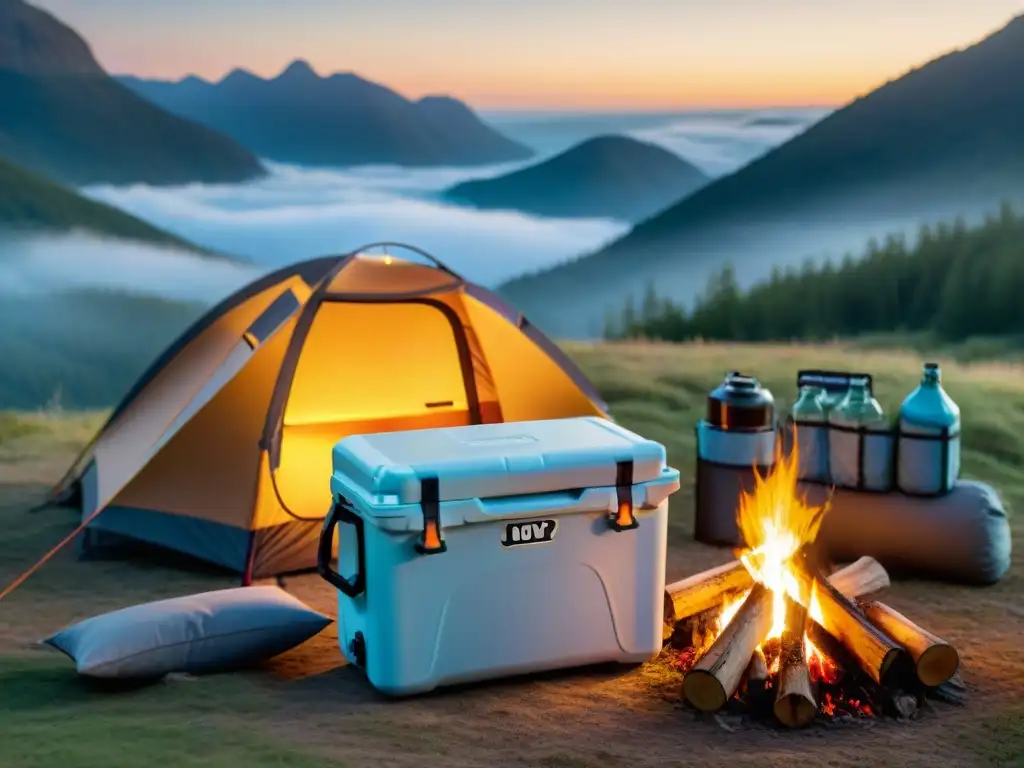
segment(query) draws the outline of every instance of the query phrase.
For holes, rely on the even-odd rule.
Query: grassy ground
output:
[[[727,732],[712,718],[695,718],[677,707],[679,680],[656,663],[637,670],[597,670],[487,685],[399,702],[384,701],[340,661],[334,628],[258,671],[193,680],[173,678],[153,687],[118,693],[95,691],[75,678],[67,659],[33,648],[31,642],[68,623],[98,612],[151,599],[232,585],[234,578],[153,558],[80,562],[69,552],[58,556],[0,606],[0,764],[7,768],[49,768],[53,766],[137,766],[160,760],[179,765],[334,766],[508,765],[553,768],[725,765],[1011,765],[1024,764],[1024,653],[1018,640],[1024,630],[1023,568],[1015,565],[999,585],[979,589],[914,582],[896,583],[885,599],[960,647],[972,696],[967,708],[939,707],[910,723],[778,733],[756,728]],[[705,395],[728,370],[738,368],[759,376],[783,402],[791,397],[798,367],[831,367],[872,371],[882,403],[892,409],[917,381],[921,360],[897,353],[835,347],[667,346],[635,345],[573,346],[570,351],[599,386],[622,424],[667,444],[671,462],[683,470],[686,485],[673,500],[668,575],[674,579],[730,558],[731,554],[692,542],[693,425],[702,413]],[[73,514],[58,510],[29,511],[102,419],[102,413],[67,416],[0,416],[0,583],[6,583],[73,527]],[[1024,499],[1024,369],[998,365],[959,366],[943,365],[947,390],[962,406],[965,426],[964,473],[995,483],[1012,508]],[[285,587],[309,603],[333,612],[333,595],[316,576],[288,579]],[[1016,546],[1024,528],[1012,517]]]

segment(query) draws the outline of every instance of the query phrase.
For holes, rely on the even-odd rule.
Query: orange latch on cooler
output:
[[[421,507],[424,521],[422,534],[415,547],[417,552],[421,554],[435,554],[447,551],[447,546],[441,534],[440,515],[439,481],[437,477],[423,477],[421,481]]]
[[[439,551],[443,548],[444,543],[441,539],[438,523],[434,521],[425,521],[424,528],[421,541],[423,549],[427,552]]]
[[[638,522],[634,516],[633,489],[634,462],[630,460],[617,462],[616,485],[617,508],[615,513],[609,517],[609,526],[616,531],[623,531],[638,528]]]

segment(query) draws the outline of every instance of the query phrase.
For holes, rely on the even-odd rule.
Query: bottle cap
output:
[[[723,382],[708,395],[706,418],[709,424],[725,430],[755,431],[774,427],[775,419],[775,411],[774,398],[770,391],[761,386],[756,378],[733,370],[727,374]]]

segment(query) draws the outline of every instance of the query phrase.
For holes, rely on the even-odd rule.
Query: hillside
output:
[[[767,276],[773,264],[797,262],[824,253],[839,254],[871,235],[914,227],[923,221],[960,214],[975,215],[1005,200],[1024,200],[1024,94],[1018,76],[1024,69],[1024,20],[1023,16],[974,46],[942,57],[891,82],[828,116],[795,138],[733,174],[713,182],[601,250],[542,273],[511,281],[502,291],[539,326],[557,335],[593,333],[605,309],[619,307],[627,292],[639,292],[647,281],[656,280],[675,300],[688,300],[725,261],[733,262],[739,279],[746,284]]]
[[[533,151],[508,139],[483,122],[464,104],[448,97],[429,97],[413,102],[387,88],[350,73],[320,77],[305,61],[296,61],[271,80],[237,69],[215,84],[191,76],[179,82],[150,81],[129,77],[120,78],[124,85],[163,108],[228,135],[264,158],[294,164],[344,167],[373,164],[393,164],[405,166],[470,166],[521,160],[530,157]]]
[[[660,299],[653,284],[639,310],[628,305],[610,331],[612,335],[639,336],[676,341],[698,338],[710,340],[821,340],[870,334],[925,333],[942,342],[959,342],[975,337],[1024,337],[1024,313],[1020,309],[1020,297],[1024,290],[1024,263],[1021,259],[1021,245],[1024,241],[1024,219],[1007,206],[983,224],[970,229],[958,222],[922,230],[913,247],[897,236],[871,245],[860,259],[802,269],[775,270],[771,279],[744,291],[738,288],[732,269],[725,269],[691,310]]]
[[[108,205],[91,200],[40,176],[0,159],[0,231],[15,232],[68,232],[74,230],[83,230],[96,234],[163,245],[170,245],[198,251],[197,247],[169,233]]]
[[[75,186],[99,183],[182,184],[192,182],[237,182],[258,177],[265,172],[257,159],[247,150],[225,136],[160,109],[110,78],[97,62],[85,40],[48,13],[19,0],[0,0],[0,145],[0,156],[44,175]]]
[[[446,190],[445,198],[484,209],[511,209],[538,215],[557,217],[602,217],[634,221],[648,217],[704,185],[710,179],[697,168],[669,151],[652,144],[621,136],[600,136],[583,142],[546,161],[500,176],[463,182]]]

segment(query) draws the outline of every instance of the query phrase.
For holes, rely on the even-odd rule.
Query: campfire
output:
[[[818,719],[845,719],[889,715],[908,719],[932,696],[960,704],[963,690],[958,673],[959,655],[951,645],[923,629],[902,614],[868,596],[890,585],[888,574],[878,562],[868,557],[836,570],[820,557],[814,544],[827,507],[809,506],[798,491],[798,452],[796,446],[787,457],[778,452],[774,470],[766,477],[758,477],[753,493],[743,495],[736,514],[746,545],[735,561],[667,586],[665,606],[666,633],[683,672],[683,696],[689,705],[703,712],[727,711],[798,728]]]

